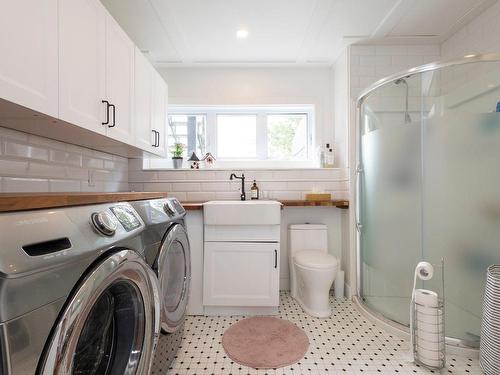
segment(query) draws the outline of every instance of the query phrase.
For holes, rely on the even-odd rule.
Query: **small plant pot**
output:
[[[174,157],[172,158],[173,164],[173,168],[176,169],[181,169],[183,164],[183,158],[181,157]]]

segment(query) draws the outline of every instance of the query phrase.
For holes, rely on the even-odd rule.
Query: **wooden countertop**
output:
[[[163,192],[122,192],[112,193],[101,192],[97,193],[0,193],[0,212],[8,212],[52,208],[73,206],[116,202],[142,200],[149,199],[163,198],[167,197],[167,193]]]
[[[350,206],[348,200],[342,200],[320,201],[316,201],[294,200],[284,200],[279,202],[282,203],[284,207],[337,207],[342,209],[346,209]],[[186,210],[202,210],[204,202],[180,202]]]

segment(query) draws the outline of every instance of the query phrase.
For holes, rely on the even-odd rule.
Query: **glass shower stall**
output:
[[[356,203],[358,282],[358,296],[368,309],[399,325],[409,326],[409,309],[415,265],[423,259],[437,265],[444,259],[446,311],[446,335],[451,342],[477,348],[479,341],[482,303],[487,267],[491,264],[500,264],[500,54],[470,55],[460,60],[429,64],[378,81],[358,98],[358,135],[356,182]],[[424,287],[433,289],[431,280]]]

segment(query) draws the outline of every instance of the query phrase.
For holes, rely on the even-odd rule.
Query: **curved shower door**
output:
[[[368,306],[382,314],[387,318],[405,325],[409,325],[409,304],[413,281],[413,272],[415,265],[421,258],[421,223],[422,219],[421,204],[421,112],[420,77],[415,76],[382,87],[364,99],[360,112],[360,171],[359,176],[360,204],[359,221],[362,225],[360,231],[360,295]]]
[[[424,260],[436,265],[444,263],[444,292],[440,266],[432,280],[417,285],[438,292],[445,301],[445,318],[446,336],[468,346],[478,346],[481,321],[481,313],[487,266],[500,263],[500,54],[493,55],[471,55],[465,59],[411,69],[408,76],[394,76],[360,98],[358,215],[359,239],[358,259],[359,275],[359,294],[366,305],[386,318],[405,325],[409,325],[409,307],[414,277],[414,269],[418,262]]]

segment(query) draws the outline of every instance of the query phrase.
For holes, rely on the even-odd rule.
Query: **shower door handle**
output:
[[[357,165],[355,172],[355,185],[356,195],[355,216],[355,222],[356,230],[360,233],[363,226],[360,221],[359,218],[360,187],[359,183],[360,175],[363,171],[363,170],[360,164]]]

